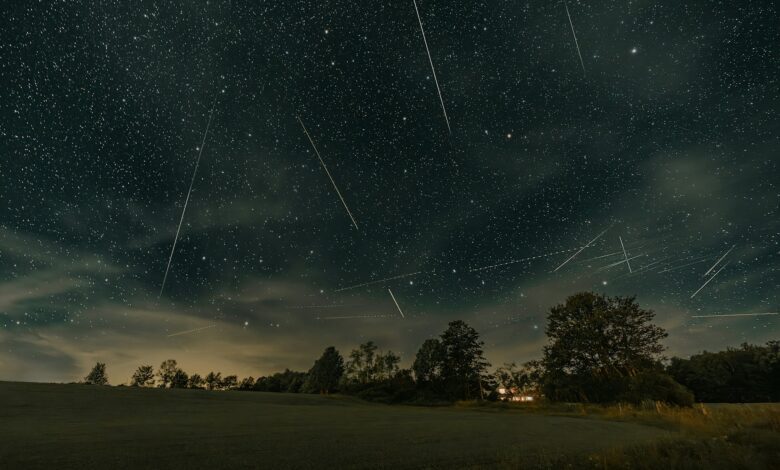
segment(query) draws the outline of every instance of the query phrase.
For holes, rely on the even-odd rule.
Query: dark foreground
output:
[[[0,382],[0,467],[5,468],[395,468],[484,468],[507,467],[552,468],[562,459],[568,462],[589,461],[587,455],[635,445],[650,445],[678,436],[677,432],[661,426],[586,417],[559,416],[490,409],[433,408],[375,405],[340,397],[242,392],[212,392],[196,390],[166,390]]]

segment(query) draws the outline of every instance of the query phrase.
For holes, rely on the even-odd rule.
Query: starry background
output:
[[[324,347],[335,344],[344,353],[365,339],[401,353],[407,364],[423,339],[439,334],[450,320],[463,319],[481,332],[492,364],[537,358],[544,343],[545,311],[579,289],[634,296],[669,330],[669,356],[779,338],[780,317],[695,318],[691,315],[777,312],[780,289],[780,170],[778,162],[778,10],[773,1],[568,2],[582,57],[584,74],[563,2],[420,0],[418,6],[453,132],[448,132],[412,1],[192,2],[12,2],[4,7],[0,47],[0,201],[0,380],[62,381],[79,380],[96,360],[107,362],[112,383],[126,382],[137,365],[175,358],[187,372],[220,371],[255,376],[291,367],[305,370]],[[211,110],[213,116],[165,288],[157,297]],[[302,119],[359,225],[356,231],[296,118]],[[555,273],[555,268],[605,229],[604,235]],[[715,279],[704,273],[732,247]],[[417,274],[343,290],[352,286],[412,273]],[[406,318],[395,307],[387,289],[392,289]],[[634,273],[623,261],[622,238]]]

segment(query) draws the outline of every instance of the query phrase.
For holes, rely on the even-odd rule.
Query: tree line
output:
[[[653,322],[654,313],[639,306],[634,297],[609,297],[591,292],[582,292],[569,297],[565,303],[554,306],[548,311],[546,333],[549,340],[539,359],[522,364],[505,364],[491,372],[477,331],[461,320],[452,321],[439,337],[426,339],[420,347],[409,369],[400,368],[401,357],[392,351],[381,351],[372,340],[361,344],[344,358],[335,347],[327,347],[308,371],[285,371],[257,378],[247,377],[239,381],[237,376],[211,372],[204,377],[184,372],[173,359],[165,360],[156,371],[151,365],[140,365],[131,378],[131,386],[296,393],[349,394],[368,400],[390,403],[406,402],[433,403],[473,400],[511,399],[520,396],[553,401],[600,403],[658,401],[689,407],[694,401],[719,402],[747,402],[780,401],[780,342],[773,341],[764,346],[748,345],[715,353],[704,352],[685,359],[677,357],[666,360],[661,342],[668,334]],[[105,364],[99,362],[85,379],[85,383],[103,385],[108,382]]]

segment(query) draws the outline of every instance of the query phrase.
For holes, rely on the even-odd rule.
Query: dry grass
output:
[[[496,408],[521,412],[584,417],[648,424],[679,432],[676,437],[652,442],[647,444],[591,453],[585,457],[575,456],[540,458],[537,464],[524,463],[510,456],[503,457],[504,468],[639,469],[780,469],[780,404],[720,404],[708,405],[698,404],[691,408],[672,407],[661,403],[649,402],[640,406],[622,405],[606,406],[575,404],[498,404]],[[460,403],[459,406],[475,406]]]

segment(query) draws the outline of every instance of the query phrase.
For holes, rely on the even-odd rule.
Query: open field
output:
[[[570,406],[519,409],[493,405],[434,408],[369,404],[346,397],[240,392],[219,392],[0,382],[0,461],[3,468],[413,468],[604,468],[770,468],[773,462],[780,462],[780,445],[775,451],[780,423],[780,406],[764,405],[707,407],[706,416],[699,410],[609,408]],[[701,462],[718,461],[722,466],[702,466]],[[771,418],[767,430],[762,427],[767,415]],[[751,441],[741,447],[738,436]]]
[[[0,460],[5,468],[397,468],[450,468],[462,466],[492,466],[508,456],[531,462],[544,462],[555,456],[647,442],[670,435],[669,431],[639,424],[573,417],[451,408],[429,408],[368,404],[348,398],[249,392],[212,392],[197,390],[166,390],[0,382]]]

